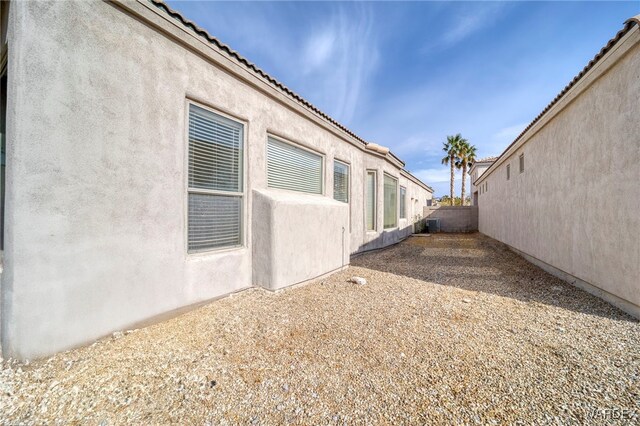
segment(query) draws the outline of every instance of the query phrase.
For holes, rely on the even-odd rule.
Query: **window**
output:
[[[322,194],[323,187],[322,183],[323,179],[322,167],[323,161],[322,156],[311,152],[305,149],[269,137],[267,145],[267,167],[268,187],[275,188],[309,193],[318,194]]]
[[[341,162],[334,160],[334,187],[333,196],[335,200],[347,203],[349,202],[349,166]]]
[[[384,228],[392,228],[397,226],[397,191],[398,183],[397,179],[385,174],[384,177]]]
[[[522,173],[524,172],[524,164],[525,166],[524,159],[524,153],[519,155],[519,172]]]
[[[189,111],[188,232],[188,250],[197,251],[242,245],[243,175],[243,125],[198,106],[190,104]]]
[[[377,205],[376,196],[376,171],[367,171],[366,180],[366,229],[370,231],[376,229],[376,203]]]
[[[509,163],[506,167],[506,177],[508,181],[510,178],[510,166]]]
[[[402,186],[400,188],[400,218],[402,219],[406,219],[406,188]]]

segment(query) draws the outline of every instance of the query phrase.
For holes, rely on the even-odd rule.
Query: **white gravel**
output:
[[[479,235],[438,234],[430,238],[412,238],[392,248],[357,257],[350,268],[321,281],[275,293],[255,289],[223,299],[174,319],[130,333],[118,333],[95,344],[26,365],[4,361],[0,376],[0,423],[178,424],[426,424],[524,424],[539,423],[562,424],[604,423],[607,415],[613,424],[627,424],[640,421],[640,323],[611,306],[541,271],[493,240]],[[366,278],[366,286],[347,282],[353,276]]]

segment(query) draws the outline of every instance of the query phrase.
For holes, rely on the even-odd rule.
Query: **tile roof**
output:
[[[487,176],[492,169],[497,159],[502,158],[509,149],[513,146],[555,105],[594,67],[597,62],[601,59],[636,25],[640,27],[640,14],[625,21],[623,27],[594,57],[582,70],[579,74],[574,77],[565,87],[543,110],[515,139],[494,161],[494,162],[482,176]]]
[[[223,43],[193,22],[187,19],[181,14],[171,8],[161,0],[150,0],[151,3],[160,9],[164,10],[167,14],[195,32],[197,34],[216,46],[245,66],[265,79],[277,88],[324,119],[333,124],[361,143],[367,145],[368,143],[357,135],[331,117],[324,113],[312,104],[291,90],[283,84],[249,61],[227,45]],[[397,159],[404,164],[404,163],[392,154]]]
[[[479,159],[476,160],[475,163],[492,162],[494,161],[499,157],[495,156],[489,156],[491,157],[487,157]]]
[[[193,22],[187,19],[181,14],[171,8],[161,0],[148,0],[154,5],[191,30],[231,56],[254,72],[264,78],[277,88],[324,119],[331,123],[364,145],[365,147],[375,145],[366,141],[344,126],[326,114],[309,102],[291,90],[283,84],[249,61],[227,45],[223,43]],[[397,161],[403,166],[400,168],[415,180],[423,185],[433,193],[433,188],[428,185],[413,175],[407,170],[403,168],[406,163],[389,150],[388,155]],[[378,151],[375,149],[369,149],[372,151]]]

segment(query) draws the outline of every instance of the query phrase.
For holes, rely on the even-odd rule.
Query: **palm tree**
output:
[[[467,168],[472,166],[476,159],[476,148],[474,145],[470,145],[467,140],[463,140],[463,142],[458,145],[458,155],[456,161],[456,167],[462,170],[461,202],[461,205],[464,205],[466,185],[466,180]]]
[[[456,159],[458,156],[459,151],[459,147],[461,143],[466,142],[466,140],[462,138],[461,134],[458,134],[454,136],[447,136],[447,142],[443,143],[443,151],[448,154],[441,160],[442,164],[446,165],[450,165],[451,170],[450,179],[450,199],[454,201],[454,184],[456,163]]]

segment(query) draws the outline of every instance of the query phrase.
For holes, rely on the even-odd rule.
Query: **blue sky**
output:
[[[640,12],[640,0],[625,2],[227,2],[170,1],[170,5],[366,140],[387,146],[406,163],[406,168],[435,188],[437,197],[448,193],[449,170],[440,164],[442,143],[449,134],[460,133],[477,147],[480,157],[498,155],[620,29],[626,19]],[[456,191],[459,195],[461,174],[457,173]]]

